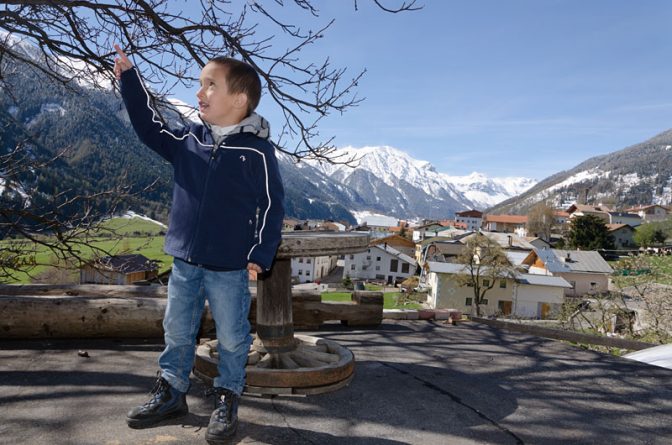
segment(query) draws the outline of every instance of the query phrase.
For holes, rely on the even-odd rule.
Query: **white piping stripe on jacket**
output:
[[[272,201],[270,196],[269,183],[268,170],[265,155],[263,152],[253,148],[247,147],[237,147],[225,146],[225,149],[246,150],[253,151],[261,155],[264,164],[265,182],[265,189],[268,201],[268,204],[263,216],[261,229],[259,231],[259,241],[255,244],[252,247],[248,253],[247,257],[248,261],[254,249],[258,246],[263,243],[263,232],[265,228],[267,216],[272,204]]]
[[[197,136],[190,132],[181,137],[177,137],[169,131],[164,129],[164,125],[162,121],[155,118],[157,114],[151,106],[150,96],[146,88],[142,79],[137,71],[135,67],[131,69],[133,69],[140,82],[140,84],[144,92],[147,97],[147,108],[151,111],[152,115],[152,122],[157,124],[161,127],[160,133],[165,133],[169,135],[176,140],[183,140],[190,135],[201,145],[205,147],[214,147],[214,145],[209,145],[205,144],[199,140]]]

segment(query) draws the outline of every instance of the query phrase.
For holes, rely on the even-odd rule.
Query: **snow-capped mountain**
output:
[[[534,179],[523,177],[499,177],[489,178],[482,174],[474,171],[472,174],[465,176],[446,176],[447,180],[451,182],[466,198],[475,203],[475,207],[484,209],[495,205],[506,200],[519,195],[534,186],[538,182]]]
[[[366,201],[391,214],[401,216],[418,216],[432,218],[449,218],[457,211],[472,208],[484,209],[518,194],[535,184],[534,180],[527,178],[488,178],[478,172],[467,176],[451,176],[438,172],[430,162],[413,158],[401,150],[387,146],[357,148],[349,147],[336,150],[333,155],[342,161],[351,160],[348,165],[309,161],[308,163],[329,177],[354,190]]]
[[[646,141],[606,155],[591,158],[570,170],[561,172],[543,180],[526,192],[519,196],[503,202],[493,210],[498,213],[522,213],[540,201],[546,201],[557,207],[565,207],[574,202],[585,202],[591,204],[604,203],[616,208],[620,208],[644,204],[655,204],[668,205],[672,203],[672,130],[668,130]]]

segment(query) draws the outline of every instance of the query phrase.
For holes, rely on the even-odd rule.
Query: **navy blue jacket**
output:
[[[268,135],[268,127],[258,127],[266,122],[256,115],[246,119],[231,133],[215,146],[211,131],[206,125],[193,123],[179,130],[168,129],[151,106],[149,95],[135,67],[124,72],[121,77],[121,92],[132,124],[141,141],[173,165],[174,183],[169,223],[164,249],[167,254],[186,261],[222,270],[245,269],[248,262],[256,263],[266,271],[270,269],[281,238],[284,192],[273,145],[257,134]]]

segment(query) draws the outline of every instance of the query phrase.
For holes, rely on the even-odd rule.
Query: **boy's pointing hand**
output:
[[[115,43],[114,48],[118,55],[118,57],[115,57],[114,72],[116,79],[120,80],[122,73],[133,67],[133,65],[119,45]]]

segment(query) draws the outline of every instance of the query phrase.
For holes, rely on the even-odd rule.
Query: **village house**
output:
[[[486,294],[481,308],[485,316],[513,316],[540,319],[555,318],[564,300],[564,290],[571,287],[567,281],[560,277],[537,275],[514,272],[510,272],[498,277],[494,285]],[[473,286],[459,284],[457,275],[465,275],[469,273],[465,265],[453,263],[434,262],[430,261],[427,265],[428,276],[427,283],[429,287],[427,302],[431,308],[448,308],[461,310],[465,313],[471,313],[474,302]],[[485,278],[481,280],[484,286],[490,286],[489,278]]]
[[[445,228],[438,222],[433,222],[429,223],[426,223],[422,225],[414,227],[413,230],[412,240],[416,243],[420,242],[426,238],[438,236],[438,232],[442,231]]]
[[[514,233],[522,237],[527,236],[527,231],[526,227],[528,219],[526,215],[486,215],[483,224],[484,230],[490,232],[495,232]]]
[[[453,220],[448,219],[446,220],[442,220],[439,222],[443,227],[448,228],[460,229],[461,230],[467,231],[467,224]]]
[[[285,218],[283,221],[283,226],[282,231],[285,232],[289,231],[293,231],[299,226],[303,223],[302,222],[298,220],[289,218]]]
[[[343,224],[337,222],[331,221],[325,221],[320,223],[316,226],[316,230],[326,231],[341,232],[346,230],[346,226]]]
[[[635,229],[631,226],[627,224],[606,224],[609,234],[614,238],[614,244],[616,249],[632,249],[637,247],[637,246],[634,240]]]
[[[417,266],[415,259],[386,244],[381,245],[372,245],[364,252],[345,255],[344,264],[343,278],[349,277],[353,279],[383,281],[389,284],[396,284],[415,274]]]
[[[98,284],[125,285],[155,279],[158,274],[158,265],[156,261],[151,260],[140,254],[131,254],[129,255],[106,256],[86,263],[80,270],[80,284]]]
[[[386,245],[391,247],[411,257],[415,255],[416,244],[410,240],[404,237],[395,234],[382,238],[378,238],[371,241],[370,245]]]
[[[316,257],[296,257],[291,259],[291,274],[293,282],[300,283],[314,282],[319,280],[323,277],[327,275],[337,266],[338,256],[320,256]]]
[[[519,266],[530,252],[534,250],[534,246],[523,237],[510,233],[488,232],[483,231],[467,235],[460,239],[460,242],[464,244],[471,238],[478,235],[482,235],[485,236],[496,243],[501,247],[510,263],[514,266]]]
[[[540,249],[530,252],[522,263],[529,267],[529,273],[560,277],[570,282],[571,288],[565,289],[565,295],[569,297],[581,297],[587,294],[593,294],[607,291],[609,278],[613,270],[597,251],[586,251],[551,249]]]
[[[455,217],[456,222],[464,224],[466,230],[475,231],[479,230],[481,228],[483,221],[483,212],[477,211],[479,210],[469,210],[460,212],[456,212]]]
[[[660,205],[645,205],[643,206],[639,206],[633,207],[626,209],[626,212],[635,213],[639,215],[641,219],[645,222],[658,221],[666,220],[671,210],[668,207]]]
[[[578,216],[593,215],[598,217],[602,219],[606,224],[610,222],[609,212],[613,210],[603,205],[592,206],[594,205],[576,204],[572,204],[567,210],[570,220]]]
[[[556,226],[561,227],[565,225],[569,219],[569,213],[565,211],[559,210],[554,210],[554,222]]]
[[[448,225],[436,231],[436,236],[439,237],[453,239],[458,239],[468,233],[473,231],[466,230],[460,227],[457,227],[452,225]],[[464,226],[461,223],[460,226]]]
[[[388,228],[388,233],[391,235],[397,235],[403,237],[408,236],[406,235],[410,233],[410,225],[407,221],[403,220],[400,220],[396,226],[392,226]]]
[[[460,239],[442,241],[440,237],[430,239],[418,244],[418,250],[416,250],[416,258],[421,267],[420,280],[420,284],[427,285],[427,277],[428,271],[426,265],[429,261],[440,262],[447,262],[456,263],[458,257],[462,252],[466,243],[473,237],[478,236],[486,236],[501,247],[509,262],[514,267],[520,266],[523,261],[534,248],[534,246],[524,239],[514,234],[481,231],[479,232],[470,232],[459,238]]]
[[[428,238],[417,244],[416,243],[415,259],[421,267],[428,261],[453,262],[457,256],[461,253],[464,248],[464,244],[459,240],[451,239],[447,239],[440,237],[435,237],[431,238]]]
[[[622,212],[608,212],[609,216],[609,220],[608,224],[625,224],[629,225],[634,228],[641,224],[642,220],[640,216],[636,213]]]
[[[368,231],[373,238],[381,238],[392,234],[389,227],[393,227],[396,223],[398,226],[398,219],[382,215],[368,215],[363,223],[358,226],[355,230],[360,231]]]

